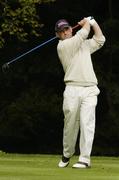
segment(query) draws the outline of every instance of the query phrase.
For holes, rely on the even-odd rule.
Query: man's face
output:
[[[72,37],[72,28],[70,27],[66,27],[68,28],[64,28],[62,31],[58,32],[57,33],[58,37],[60,38],[58,39],[64,40]]]

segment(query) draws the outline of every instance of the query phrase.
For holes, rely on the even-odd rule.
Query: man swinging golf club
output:
[[[95,129],[95,110],[97,103],[97,97],[100,91],[97,86],[98,82],[94,71],[92,62],[91,58],[91,54],[100,49],[104,45],[105,39],[101,29],[95,19],[91,17],[82,19],[78,24],[81,26],[81,29],[77,31],[75,35],[72,35],[72,29],[69,23],[64,19],[57,21],[55,27],[56,36],[59,38],[59,42],[57,46],[57,50],[60,61],[63,67],[65,73],[64,77],[64,81],[66,85],[64,93],[63,107],[64,117],[63,142],[63,154],[62,158],[59,163],[58,166],[62,168],[68,166],[70,159],[75,152],[75,148],[79,131],[80,130],[79,148],[80,152],[79,158],[77,163],[76,163],[71,167],[76,168],[86,168],[91,167],[91,157],[90,159],[91,154],[94,137]],[[91,28],[94,33],[92,38],[88,38]]]

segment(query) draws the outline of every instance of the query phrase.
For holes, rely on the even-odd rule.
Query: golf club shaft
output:
[[[10,61],[4,64],[8,65],[7,66],[20,59],[26,55],[27,55],[32,52],[47,44],[52,41],[56,39],[57,37],[56,36],[44,42],[39,45],[24,53]],[[78,27],[79,27],[79,24],[78,24],[73,27],[72,28],[73,30]]]
[[[18,60],[19,59],[20,59],[26,55],[32,52],[45,45],[57,38],[58,37],[54,37],[50,39],[37,46],[26,52],[17,57],[12,60],[6,63],[9,65],[14,62]]]

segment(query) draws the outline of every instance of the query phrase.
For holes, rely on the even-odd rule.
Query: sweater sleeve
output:
[[[71,38],[72,44],[71,42],[73,49],[78,50],[79,50],[79,48],[82,44],[84,41],[85,40],[87,39],[89,33],[87,29],[82,28],[81,30],[77,31],[77,33]],[[70,39],[69,40],[70,42]]]
[[[99,38],[97,38],[94,34],[93,38],[88,40],[89,45],[91,54],[93,53],[99,49],[103,46],[106,40],[104,35],[103,35]]]
[[[87,30],[83,28],[81,30],[77,31],[77,33],[73,36],[70,38],[63,40],[63,41],[60,40],[61,43],[62,41],[61,45],[62,48],[66,50],[66,49],[73,51],[71,50],[75,51],[73,50],[77,51],[84,41],[86,39],[87,39],[89,33],[88,30]]]

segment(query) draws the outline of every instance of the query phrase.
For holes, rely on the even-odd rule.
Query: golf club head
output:
[[[2,66],[2,71],[5,72],[9,69],[9,65],[10,64],[6,63]]]

